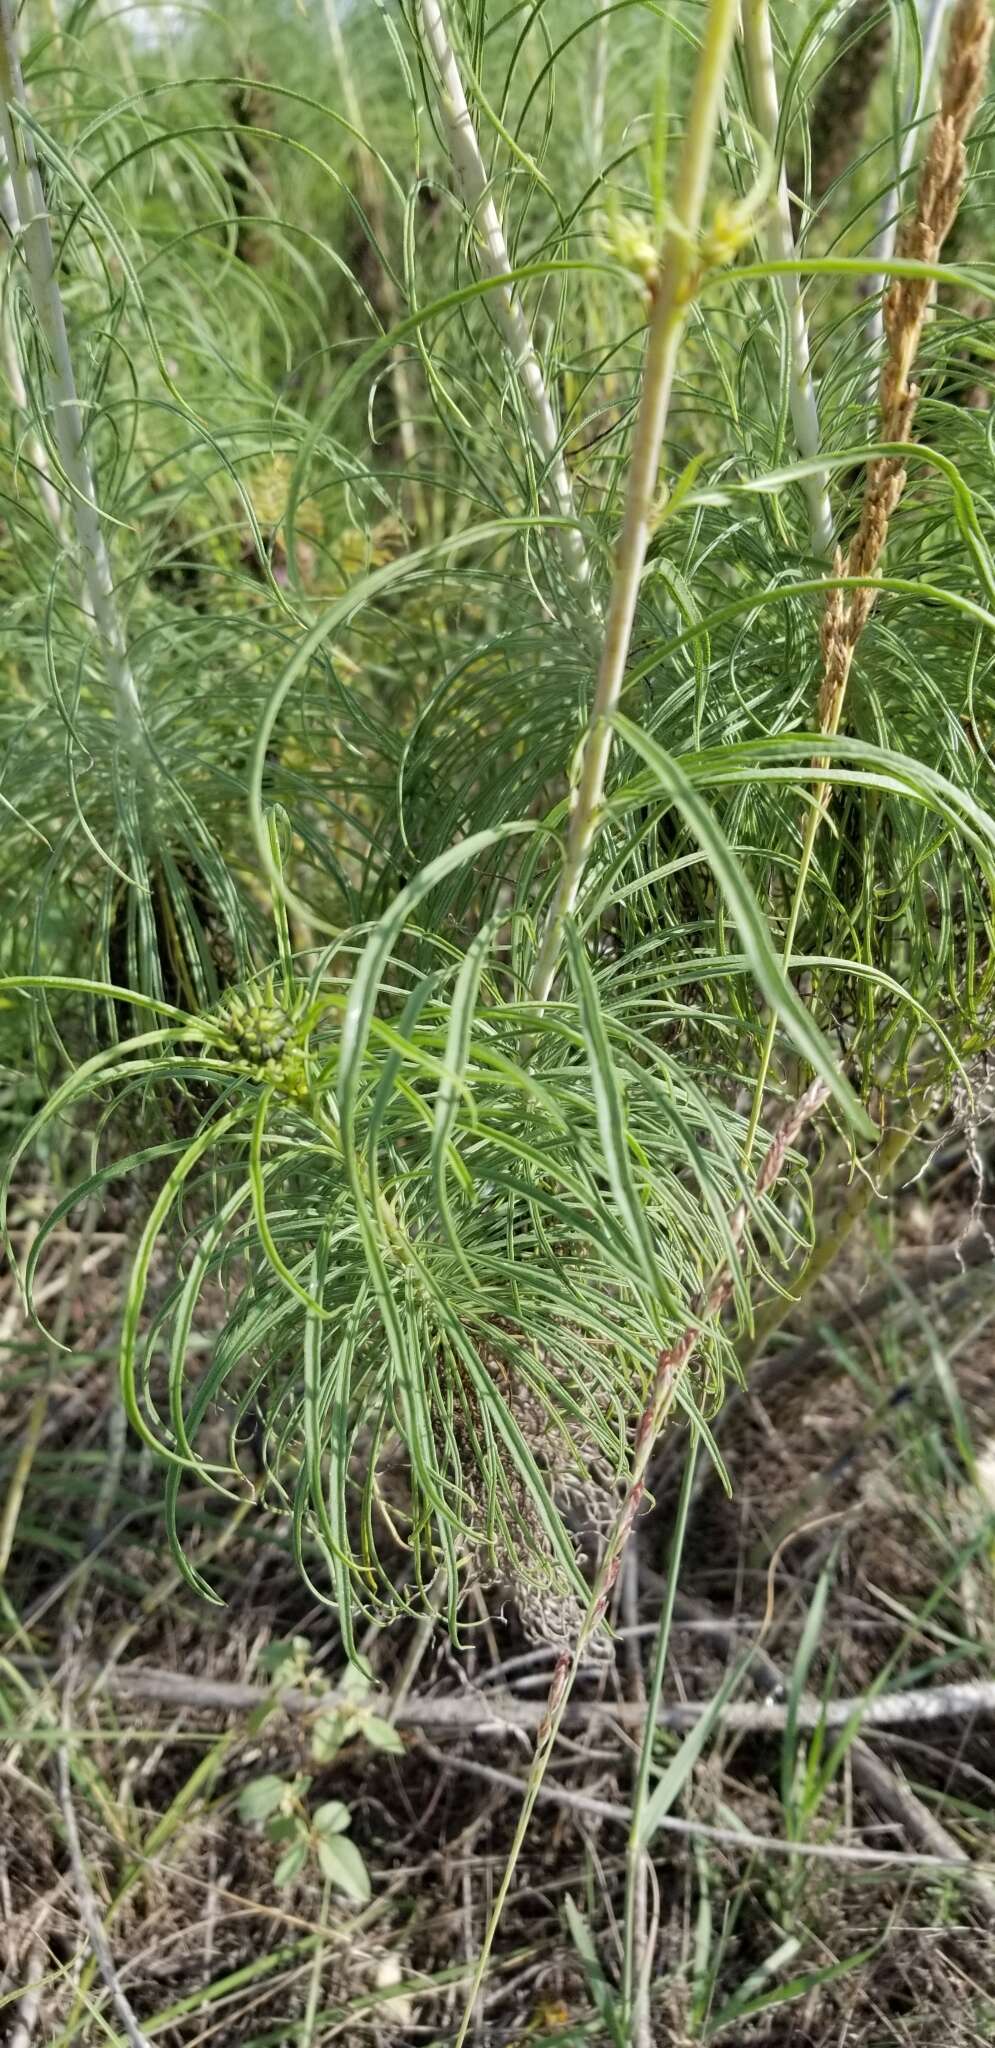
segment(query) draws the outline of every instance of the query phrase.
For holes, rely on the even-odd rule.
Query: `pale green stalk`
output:
[[[590,123],[592,168],[596,176],[602,175],[610,49],[609,26],[609,0],[598,0],[598,24],[595,36],[594,56],[591,77],[591,102]]]
[[[798,275],[787,273],[778,280],[787,316],[789,343],[789,402],[797,447],[802,458],[813,459],[821,452],[821,438],[817,402],[811,367],[809,336],[801,280]],[[742,0],[742,35],[752,114],[759,133],[772,154],[776,151],[779,126],[779,108],[768,0]],[[808,509],[812,553],[824,558],[833,550],[834,529],[826,472],[821,470],[800,478]],[[771,261],[792,262],[796,259],[786,173],[782,162],[778,169],[773,206],[764,232],[765,252]]]
[[[548,506],[563,525],[557,529],[561,558],[569,580],[583,592],[588,606],[598,615],[591,591],[591,567],[580,530],[572,483],[560,442],[558,426],[529,323],[518,294],[510,284],[501,284],[488,296],[493,315],[524,396],[532,437],[543,466],[543,493]],[[476,230],[481,264],[491,278],[505,278],[512,267],[502,222],[497,210],[440,0],[417,0],[422,32],[437,75],[441,109],[454,165],[468,210]]]
[[[64,478],[69,488],[71,517],[78,546],[80,572],[108,677],[132,734],[140,722],[140,705],[117,603],[109,558],[102,530],[70,351],[50,225],[33,137],[29,128],[18,120],[14,110],[26,104],[17,46],[13,0],[0,0],[0,136],[8,165],[20,231],[20,246],[46,358],[46,385],[52,417],[52,429]]]
[[[39,437],[29,427],[25,436],[25,444],[36,490],[52,530],[64,550],[70,546],[62,500],[52,480],[47,454]],[[5,310],[0,319],[0,351],[2,355],[4,376],[15,407],[27,422],[31,419],[31,408],[13,333]],[[11,247],[16,244],[19,229],[12,185],[5,167],[0,178],[0,210],[9,233]]]
[[[640,402],[634,431],[624,510],[602,653],[577,785],[573,791],[564,860],[531,983],[531,997],[541,1005],[547,1000],[558,968],[564,924],[575,906],[587,858],[601,820],[605,781],[612,747],[611,721],[622,691],[641,578],[654,523],[658,473],[679,345],[701,269],[699,239],[708,177],[737,10],[736,0],[713,0],[707,16],[693,98],[652,307]]]

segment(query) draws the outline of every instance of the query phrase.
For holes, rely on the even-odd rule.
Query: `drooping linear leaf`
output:
[[[468,532],[454,534],[374,571],[358,580],[339,601],[326,609],[290,657],[259,721],[250,770],[250,810],[259,855],[272,888],[281,889],[287,904],[321,928],[326,922],[287,886],[271,861],[262,794],[262,784],[274,725],[287,695],[332,633],[342,628],[368,603],[408,577],[417,582],[419,572],[448,560],[453,554],[518,530],[515,522],[491,522]],[[474,859],[493,841],[478,833],[438,858],[451,863],[438,870],[438,862],[431,863],[438,881],[461,864],[459,857],[472,843]],[[396,901],[406,900],[401,922],[425,892],[417,878]],[[497,840],[513,832],[536,831],[536,825],[520,823],[497,828]]]
[[[400,1294],[405,1294],[407,1271],[421,1266],[416,1249],[405,1239],[402,1228],[387,1212],[381,1196],[375,1215],[356,1168],[355,1156],[350,1147],[347,1153],[347,1169],[356,1205],[356,1217],[368,1272],[372,1298],[387,1337],[391,1371],[389,1377],[400,1405],[403,1434],[416,1484],[436,1517],[440,1539],[444,1545],[451,1541],[452,1511],[441,1488],[431,1414],[427,1404],[421,1366],[421,1335],[416,1320],[407,1315],[395,1295],[386,1260],[391,1258]],[[389,1230],[385,1227],[384,1214],[389,1218]]]
[[[468,948],[454,987],[445,1051],[446,1075],[437,1089],[430,1157],[432,1180],[443,1228],[456,1257],[472,1283],[473,1270],[457,1232],[450,1208],[447,1181],[447,1169],[451,1135],[460,1102],[460,1088],[466,1068],[479,986],[493,938],[496,923],[490,920],[475,937]]]
[[[716,634],[719,628],[746,615],[780,605],[788,606],[798,598],[815,598],[824,602],[828,587],[849,591],[867,588],[926,601],[946,607],[972,621],[991,634],[995,634],[995,615],[969,596],[925,580],[890,575],[874,577],[836,577],[775,584],[720,603],[664,643],[655,643],[651,653],[627,672],[626,687],[627,695],[698,638]],[[828,736],[817,734],[812,742],[813,751],[833,752]],[[848,741],[840,739],[839,748],[845,747]]]
[[[660,1298],[673,1313],[678,1304],[664,1292],[645,1209],[638,1193],[632,1168],[631,1143],[619,1074],[615,1066],[594,980],[582,944],[571,919],[565,934],[571,975],[577,995],[579,1013],[588,1053],[589,1071],[605,1167],[613,1193],[631,1239],[645,1284],[651,1295]]]
[[[834,785],[878,787],[910,796],[942,818],[949,827],[962,834],[987,863],[989,876],[995,868],[995,818],[970,792],[922,760],[851,736],[806,732],[762,737],[681,756],[681,768],[690,780],[707,786],[741,782],[751,776],[783,782],[800,776],[814,781],[830,779]],[[820,754],[827,756],[832,766],[828,775],[814,764]]]
[[[355,1565],[348,1527],[347,1486],[351,1445],[349,1418],[353,1362],[366,1305],[366,1290],[363,1286],[352,1304],[330,1368],[322,1363],[326,1331],[319,1318],[309,1311],[304,1331],[305,1459],[298,1496],[303,1507],[305,1478],[309,1504],[325,1543],[345,1653],[350,1662],[359,1665],[352,1621]],[[316,1294],[323,1276],[323,1257],[315,1260],[314,1285]],[[300,1522],[295,1508],[295,1530],[300,1544]],[[325,1416],[330,1417],[331,1426],[325,1442]],[[327,1483],[322,1466],[327,1458]]]
[[[21,1283],[28,1311],[33,1315],[34,1279],[41,1259],[53,1233],[73,1210],[86,1204],[92,1195],[102,1195],[114,1180],[128,1181],[147,1165],[175,1156],[182,1147],[176,1139],[152,1145],[125,1156],[75,1182],[67,1193],[43,1217],[31,1242],[24,1261]]]
[[[734,501],[737,494],[771,494],[787,484],[830,471],[860,468],[877,459],[891,458],[908,465],[919,462],[941,475],[949,488],[957,526],[972,555],[990,602],[995,605],[995,565],[977,513],[974,497],[956,465],[940,451],[923,442],[873,442],[841,450],[821,451],[817,458],[802,459],[759,476],[693,492],[690,503],[719,506]]]
[[[248,1170],[253,1212],[261,1244],[268,1260],[281,1281],[308,1311],[323,1316],[327,1313],[312,1297],[297,1275],[287,1264],[274,1240],[267,1215],[265,1191],[265,1172],[261,1156],[268,1112],[276,1092],[271,1084],[260,1088],[258,1101],[251,1125]],[[308,1264],[308,1253],[302,1253],[301,1264]]]
[[[372,1187],[377,1187],[376,1152],[380,1128],[405,1058],[409,1055],[410,1042],[422,1010],[436,995],[443,982],[443,970],[436,969],[422,977],[410,991],[397,1023],[396,1040],[384,1063],[370,1106],[366,1123],[366,1147],[368,1168]]]
[[[473,1386],[481,1412],[505,1447],[514,1467],[520,1476],[554,1554],[581,1596],[586,1596],[588,1590],[562,1519],[556,1510],[526,1434],[483,1366],[474,1346],[468,1340],[445,1295],[436,1288],[435,1297],[438,1311],[454,1349],[460,1357]]]
[[[336,383],[334,394],[312,425],[302,453],[305,462],[356,389],[366,389],[382,361],[428,323],[477,300],[485,300],[492,291],[569,274],[603,275],[620,281],[628,278],[622,265],[589,258],[571,259],[549,257],[542,261],[515,264],[506,272],[476,279],[443,294],[404,317],[370,345]],[[740,263],[735,271],[736,284],[783,275],[878,279],[882,277],[918,279],[937,284],[959,285],[971,291],[985,288],[987,265],[930,264],[895,255],[883,259],[877,252],[862,258],[830,255]],[[702,279],[702,291],[729,283],[725,271],[710,272]]]
[[[353,1120],[359,1088],[360,1072],[384,967],[412,909],[441,881],[462,866],[471,864],[508,837],[529,834],[536,829],[531,823],[516,821],[506,826],[476,833],[429,864],[396,898],[372,932],[355,972],[342,1025],[338,1087],[338,1101],[344,1148],[351,1150],[353,1139]]]
[[[145,1421],[138,1400],[135,1375],[137,1341],[150,1264],[160,1232],[185,1183],[199,1159],[245,1117],[245,1105],[239,1104],[216,1122],[208,1122],[186,1148],[159,1193],[142,1232],[133,1257],[123,1311],[119,1356],[119,1376],[122,1396],[128,1417],[142,1441],[162,1459],[191,1470],[191,1461],[163,1443]],[[210,1469],[194,1458],[192,1468],[199,1472]]]
[[[640,755],[683,816],[690,830],[702,845],[734,919],[745,952],[764,997],[782,1019],[798,1050],[829,1088],[855,1130],[866,1138],[874,1139],[877,1132],[850,1084],[841,1073],[837,1056],[791,984],[771,940],[767,923],[739,862],[709,806],[701,798],[679,764],[659,744],[620,714],[612,721],[628,745]]]
[[[205,1281],[218,1247],[226,1236],[240,1208],[244,1207],[249,1194],[248,1186],[243,1182],[202,1230],[172,1312],[168,1387],[170,1419],[177,1450],[194,1465],[195,1459],[190,1442],[183,1409],[184,1378],[193,1319]],[[210,1385],[212,1374],[200,1376],[195,1389],[195,1401],[191,1426],[195,1429],[211,1400]],[[178,1467],[169,1476],[177,1488],[182,1475]]]
[[[6,1220],[10,1189],[17,1166],[27,1150],[45,1128],[74,1100],[85,1095],[91,1086],[110,1084],[121,1074],[131,1074],[137,1063],[132,1055],[160,1050],[173,1034],[157,1030],[129,1040],[126,1059],[120,1047],[111,1047],[96,1054],[69,1073],[25,1126],[9,1153],[0,1180],[0,1231],[7,1255],[16,1268],[16,1260],[7,1231]],[[157,1063],[150,1059],[147,1070],[154,1071]]]

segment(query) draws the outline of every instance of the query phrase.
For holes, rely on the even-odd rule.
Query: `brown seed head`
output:
[[[933,124],[919,180],[915,216],[903,228],[898,241],[899,257],[934,264],[956,216],[967,170],[964,143],[984,88],[993,28],[990,0],[960,0],[953,13],[938,112]],[[936,285],[931,279],[895,278],[885,295],[883,312],[886,350],[880,385],[881,439],[908,442],[920,391],[910,378]],[[823,673],[819,701],[820,730],[837,730],[854,650],[877,599],[875,589],[854,591],[847,602],[837,589],[828,594],[822,630]],[[869,462],[860,523],[848,550],[844,573],[856,577],[874,577],[885,548],[891,519],[905,490],[906,467],[899,457],[883,457]],[[843,573],[838,554],[835,574]]]

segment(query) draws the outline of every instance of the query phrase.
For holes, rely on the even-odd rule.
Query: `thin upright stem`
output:
[[[646,2036],[649,2022],[648,1982],[639,1979],[636,1968],[636,1909],[639,1893],[638,1875],[649,1859],[642,1843],[643,1819],[650,1791],[651,1770],[685,1534],[693,1495],[699,1440],[692,1436],[685,1466],[670,1552],[665,1589],[657,1633],[652,1673],[646,1701],[627,1847],[622,1996],[623,2013],[630,2022],[633,2036],[638,2043],[641,2031]],[[644,1967],[648,1972],[652,1959],[646,1957]]]
[[[810,345],[801,279],[797,275],[785,273],[778,281],[787,315],[789,342],[789,403],[797,447],[802,458],[814,459],[821,451],[820,422],[811,365]],[[776,152],[780,119],[768,0],[742,0],[742,34],[752,113],[758,130],[771,152]],[[826,471],[821,470],[800,479],[808,509],[812,552],[826,558],[833,547],[834,529]],[[797,254],[792,229],[787,178],[783,163],[778,165],[774,201],[763,236],[770,261],[794,262]]]
[[[740,1348],[739,1357],[744,1365],[756,1356],[771,1335],[806,1297],[814,1285],[828,1270],[842,1251],[856,1225],[860,1222],[914,1139],[925,1112],[925,1103],[910,1108],[907,1121],[888,1130],[871,1160],[849,1190],[832,1225],[821,1234],[818,1243],[788,1292],[771,1296],[758,1308],[749,1342]]]
[[[109,557],[101,525],[70,351],[50,225],[33,136],[16,112],[26,104],[17,45],[14,0],[0,0],[0,131],[16,207],[23,260],[46,357],[46,384],[58,457],[70,495],[71,516],[78,546],[81,574],[108,677],[132,738],[140,727],[140,705],[118,607]]]
[[[29,425],[25,435],[25,446],[37,493],[53,533],[63,548],[69,549],[70,543],[63,502],[53,481],[46,451],[40,438]],[[27,422],[31,421],[31,405],[6,306],[0,316],[0,348],[4,375],[13,404]],[[19,228],[12,184],[5,166],[0,175],[0,212],[9,235],[3,234],[4,246],[16,246]]]
[[[580,529],[572,483],[562,449],[559,430],[532,332],[519,296],[510,284],[501,284],[489,296],[494,318],[523,393],[532,437],[543,466],[542,489],[549,508],[563,524],[558,530],[561,559],[570,582],[584,593],[587,606],[598,616],[591,590],[591,567]],[[504,278],[512,267],[503,225],[496,205],[440,0],[417,0],[422,29],[437,77],[441,107],[450,149],[467,208],[477,232],[481,264],[492,278]]]
[[[600,664],[577,786],[573,792],[565,856],[532,980],[531,995],[539,1005],[547,1000],[558,968],[565,920],[574,909],[589,851],[599,825],[613,736],[610,723],[622,691],[641,578],[653,526],[658,474],[678,350],[702,264],[698,245],[708,176],[737,10],[736,0],[713,0],[706,21],[691,111],[674,196],[672,219],[664,243],[653,302],[639,408],[635,424],[622,525]]]
[[[414,420],[414,400],[408,358],[400,346],[390,353],[390,374],[397,402],[397,432],[405,461],[411,469],[419,462],[418,438]],[[348,122],[360,137],[365,133],[364,119],[340,19],[338,0],[324,0],[325,18]],[[356,183],[359,197],[374,237],[383,243],[385,237],[385,217],[382,184],[372,155],[360,144],[356,151]],[[388,268],[382,265],[378,269],[376,292],[381,316],[387,322],[396,322],[401,310],[397,291]],[[414,521],[423,531],[427,524],[423,495],[417,477],[408,478]]]
[[[598,22],[595,36],[594,53],[591,78],[590,150],[592,168],[595,175],[600,178],[604,152],[606,111],[610,50],[609,27],[609,0],[597,0]]]

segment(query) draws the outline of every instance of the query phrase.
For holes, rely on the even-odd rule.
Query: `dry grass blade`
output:
[[[904,228],[898,244],[899,257],[934,264],[957,214],[966,174],[965,139],[980,102],[992,36],[990,0],[959,0],[952,19],[939,111],[933,125],[920,180],[915,219]],[[884,312],[886,355],[880,382],[880,434],[884,442],[908,441],[920,392],[910,378],[926,317],[936,292],[931,278],[896,278],[886,293]],[[820,732],[832,738],[839,730],[855,650],[879,595],[873,586],[847,592],[837,586],[828,592],[821,630],[822,673],[817,713]],[[905,488],[906,470],[902,457],[887,455],[870,461],[859,525],[845,557],[837,548],[833,571],[837,578],[874,578],[880,565],[891,521]],[[829,800],[831,784],[825,780],[816,787],[805,825],[783,950],[785,963],[793,951],[817,834]],[[749,1157],[756,1136],[777,1023],[770,1018],[756,1083],[746,1151]],[[828,756],[818,756],[816,768],[828,768]],[[819,1246],[812,1271],[821,1270]]]

